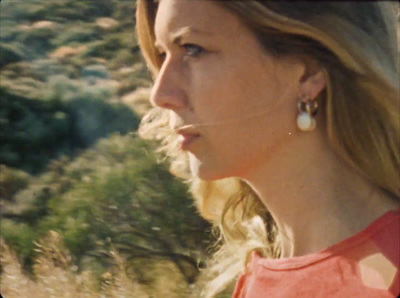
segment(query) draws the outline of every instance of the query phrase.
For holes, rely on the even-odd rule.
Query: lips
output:
[[[180,146],[181,150],[189,150],[191,146],[200,136],[200,134],[192,129],[191,130],[190,126],[186,126],[181,128],[176,130],[176,131],[179,135]]]

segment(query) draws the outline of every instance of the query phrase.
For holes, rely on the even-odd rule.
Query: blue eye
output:
[[[200,55],[204,52],[204,49],[202,47],[192,44],[185,44],[181,46],[184,47],[188,56],[192,57],[196,57]]]
[[[190,43],[186,44],[181,45],[181,46],[185,51],[185,55],[192,58],[195,58],[199,56],[205,52],[204,48],[194,44],[188,44]],[[158,53],[159,59],[162,61],[160,62],[164,62],[167,56],[167,54],[168,53],[159,51]]]

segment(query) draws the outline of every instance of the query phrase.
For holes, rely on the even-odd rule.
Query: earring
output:
[[[314,130],[316,126],[316,122],[314,118],[317,113],[318,109],[318,105],[317,101],[313,100],[309,100],[305,101],[299,100],[298,105],[299,114],[297,118],[297,125],[300,130],[310,132]]]

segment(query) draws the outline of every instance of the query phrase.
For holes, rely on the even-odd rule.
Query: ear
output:
[[[315,100],[320,93],[324,90],[327,84],[327,81],[324,69],[318,66],[313,65],[315,66],[311,67],[306,67],[304,73],[299,81],[299,98],[304,98],[312,100]]]

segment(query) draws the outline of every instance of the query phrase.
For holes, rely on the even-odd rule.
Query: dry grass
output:
[[[130,263],[129,269],[126,262],[111,245],[109,255],[113,258],[115,266],[102,275],[100,284],[95,278],[93,273],[88,271],[78,272],[78,268],[73,262],[73,258],[64,247],[60,235],[51,230],[46,237],[36,244],[36,250],[37,254],[33,268],[34,276],[30,275],[24,271],[17,257],[0,237],[0,279],[0,286],[3,297],[10,298],[39,297],[70,298],[74,297],[91,298],[95,297],[102,298],[122,298],[126,297],[143,298],[157,297],[180,298],[197,297],[188,286],[174,264],[166,260],[137,260],[136,264]],[[138,282],[138,278],[139,274],[146,281],[144,285]]]
[[[119,22],[117,20],[107,17],[100,17],[102,18],[97,18],[95,22],[96,24],[97,25],[103,29],[108,29],[113,28],[119,26]]]
[[[37,248],[38,255],[35,260],[34,271],[34,276],[30,276],[24,272],[16,256],[7,246],[1,238],[0,243],[1,252],[0,256],[1,274],[1,281],[0,285],[3,297],[11,298],[16,297],[20,298],[27,297],[81,297],[85,298],[100,297],[128,297],[145,298],[150,297],[143,289],[143,288],[133,277],[126,274],[126,269],[124,265],[124,260],[114,251],[109,252],[114,256],[116,267],[109,273],[104,275],[102,284],[99,290],[92,273],[86,271],[78,273],[75,272],[78,268],[72,264],[72,258],[69,254],[63,247],[60,237],[57,233],[50,231],[48,236],[37,244]]]
[[[57,49],[51,53],[49,55],[50,58],[62,59],[68,57],[76,55],[86,50],[87,48],[87,46],[83,45],[82,46],[74,47],[66,46],[62,46]]]
[[[134,91],[125,95],[121,99],[122,102],[134,110],[136,114],[142,117],[143,116],[150,110],[151,106],[149,100],[151,89],[149,88],[139,87]]]

